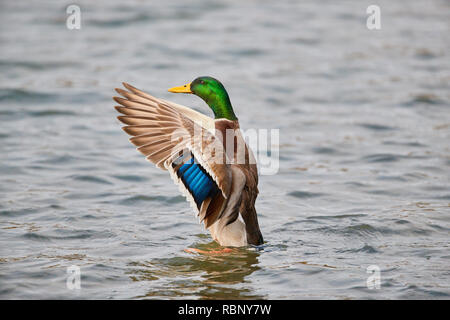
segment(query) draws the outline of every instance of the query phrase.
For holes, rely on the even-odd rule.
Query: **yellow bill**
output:
[[[182,86],[176,87],[175,87],[168,89],[169,92],[178,93],[193,93],[190,88],[190,84],[192,83],[188,83],[188,84]]]

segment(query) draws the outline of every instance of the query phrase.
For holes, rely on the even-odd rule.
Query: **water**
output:
[[[259,1],[177,1],[166,3],[135,1],[77,1],[82,13],[82,30],[66,29],[66,1],[12,1],[0,4],[0,119],[0,299],[182,298],[349,299],[449,298],[450,294],[450,174],[450,76],[449,5],[447,1],[377,1],[381,9],[381,30],[369,31],[366,27],[366,1],[280,2],[262,5]],[[257,204],[261,227],[266,243],[262,248],[238,249],[233,254],[208,256],[183,252],[188,247],[211,250],[219,248],[195,220],[189,206],[166,173],[155,168],[133,149],[115,116],[113,91],[123,80],[156,95],[212,114],[197,96],[170,94],[166,89],[187,82],[200,75],[214,75],[226,85],[242,128],[280,129],[280,169],[276,175],[261,176]],[[81,268],[81,290],[69,290],[66,285],[67,267],[74,265]],[[374,265],[380,267],[381,289],[367,289],[368,267]]]

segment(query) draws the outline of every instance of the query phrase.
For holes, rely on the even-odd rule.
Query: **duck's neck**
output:
[[[205,101],[208,105],[213,111],[215,119],[222,119],[224,118],[230,120],[238,120],[233,110],[228,94],[224,91],[216,94],[205,99]]]

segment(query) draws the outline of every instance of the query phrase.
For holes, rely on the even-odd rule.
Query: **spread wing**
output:
[[[191,109],[168,101],[156,98],[128,84],[124,83],[125,88],[129,90],[115,89],[123,97],[113,97],[121,105],[115,107],[122,115],[117,118],[126,125],[122,128],[131,136],[130,140],[147,159],[163,170],[168,170],[173,179],[207,228],[220,217],[230,193],[231,185],[231,173],[222,144],[214,135],[214,120]]]

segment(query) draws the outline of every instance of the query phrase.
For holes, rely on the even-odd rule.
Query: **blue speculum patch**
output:
[[[218,191],[218,187],[211,177],[202,167],[195,159],[193,156],[177,170],[177,174],[181,179],[186,188],[187,188],[193,197],[197,205],[198,209],[200,209],[202,202],[209,196],[214,194]]]

